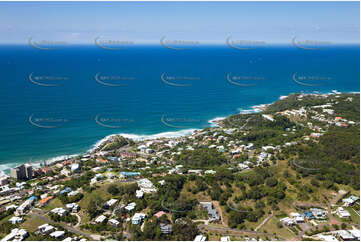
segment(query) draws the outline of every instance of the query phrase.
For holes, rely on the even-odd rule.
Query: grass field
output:
[[[265,230],[269,233],[275,233],[280,237],[283,239],[291,239],[295,237],[295,235],[289,231],[286,227],[278,228],[277,224],[279,220],[278,218],[274,217],[272,217],[262,228],[260,231],[261,232]]]
[[[29,232],[35,232],[40,225],[45,224],[45,222],[38,217],[34,217],[36,216],[32,217],[28,217],[25,222],[20,226],[25,229]]]
[[[43,208],[44,209],[42,210],[49,211],[55,208],[60,207],[64,207],[64,206],[60,200],[59,198],[56,198],[52,200]]]

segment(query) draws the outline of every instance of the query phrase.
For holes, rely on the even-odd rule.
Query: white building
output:
[[[338,207],[336,213],[340,218],[350,218],[351,216],[349,212],[342,207]]]
[[[118,200],[116,199],[111,199],[106,202],[106,206],[109,208],[116,204]]]
[[[66,208],[70,211],[74,213],[78,212],[80,207],[79,206],[78,204],[74,203],[68,203],[70,204],[66,204]]]
[[[78,163],[75,163],[71,165],[71,171],[74,172],[78,171],[80,167]]]
[[[108,222],[111,226],[118,227],[120,223],[118,220],[114,219],[110,219]]]
[[[96,224],[97,223],[101,223],[105,221],[106,217],[107,216],[101,215],[99,216],[95,219]]]
[[[55,231],[55,229],[52,225],[46,224],[44,224],[38,227],[39,232],[43,234],[44,235],[51,233]]]
[[[132,224],[136,224],[134,225],[140,224],[143,220],[144,218],[145,220],[146,214],[142,213],[135,213],[133,217],[132,218]]]
[[[136,190],[136,197],[139,199],[143,197],[144,193],[142,190]]]
[[[23,215],[27,213],[30,209],[32,205],[32,201],[31,200],[27,200],[19,206],[16,210],[15,215]]]
[[[67,212],[64,208],[58,207],[59,208],[55,208],[51,210],[51,213],[56,214],[62,217],[63,215],[64,217],[67,213]]]
[[[21,241],[25,239],[30,234],[24,229],[20,229],[16,228],[11,230],[11,233],[4,237],[1,241]]]
[[[65,232],[63,231],[56,231],[50,234],[51,237],[56,239],[59,238],[63,237],[65,234]]]
[[[285,225],[288,226],[292,226],[296,224],[295,220],[291,218],[287,217],[283,218],[279,220]]]
[[[223,242],[226,242],[231,241],[230,238],[230,236],[225,236],[220,238],[222,239],[219,241]]]
[[[206,241],[206,237],[202,235],[197,235],[194,240],[194,241],[199,242],[201,242]]]
[[[21,223],[23,219],[20,217],[15,216],[11,218],[8,220],[8,221],[13,224]]]
[[[152,182],[146,178],[142,179],[141,179],[137,181],[138,185],[140,189],[141,190],[145,193],[150,193],[155,192],[157,191]]]

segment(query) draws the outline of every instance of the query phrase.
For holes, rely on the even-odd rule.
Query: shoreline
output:
[[[194,131],[199,131],[203,129],[195,128],[189,128],[187,129],[183,129],[176,131],[170,131],[152,134],[148,135],[144,134],[118,133],[108,135],[97,141],[88,149],[84,152],[80,152],[75,154],[63,155],[53,157],[39,161],[34,161],[34,164],[31,160],[31,164],[36,168],[40,167],[41,164],[45,162],[46,164],[50,166],[62,161],[79,156],[95,152],[101,145],[109,141],[113,136],[119,135],[131,139],[136,142],[146,140],[152,140],[162,138],[168,139],[181,137],[193,135]],[[292,95],[298,93],[290,93],[287,95],[280,95],[278,99],[270,103],[266,104],[258,104],[250,106],[245,109],[239,108],[238,113],[234,114],[230,114],[226,116],[218,117],[208,120],[209,126],[205,128],[212,128],[219,127],[219,121],[223,120],[232,115],[242,114],[257,113],[264,111],[268,106],[278,101],[286,98]],[[28,162],[21,162],[19,163],[8,163],[0,164],[0,177],[4,175],[9,175],[10,173],[9,169],[22,164],[30,163]],[[360,94],[360,91],[342,92],[338,92],[337,90],[333,90],[330,92],[312,92],[308,93],[304,92],[299,92],[308,95],[328,95],[351,94]]]

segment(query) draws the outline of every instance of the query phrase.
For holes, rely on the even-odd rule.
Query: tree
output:
[[[270,179],[269,177],[266,181],[266,184],[271,187],[273,187],[277,185],[278,183],[277,179],[272,177]]]

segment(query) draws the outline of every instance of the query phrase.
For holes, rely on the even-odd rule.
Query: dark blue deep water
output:
[[[336,90],[342,92],[360,92],[360,46],[335,46],[314,50],[306,50],[291,46],[260,47],[252,50],[238,50],[223,46],[197,47],[185,50],[175,50],[154,46],[141,46],[120,50],[108,50],[93,46],[68,46],[54,50],[42,50],[27,46],[0,46],[0,170],[6,170],[11,166],[31,160],[36,162],[63,155],[69,155],[87,151],[98,141],[108,135],[118,133],[140,135],[149,135],[167,132],[177,132],[165,134],[171,135],[185,133],[191,129],[210,126],[209,120],[249,110],[255,105],[274,102],[284,95],[301,92],[311,93],[315,92],[326,93]]]

